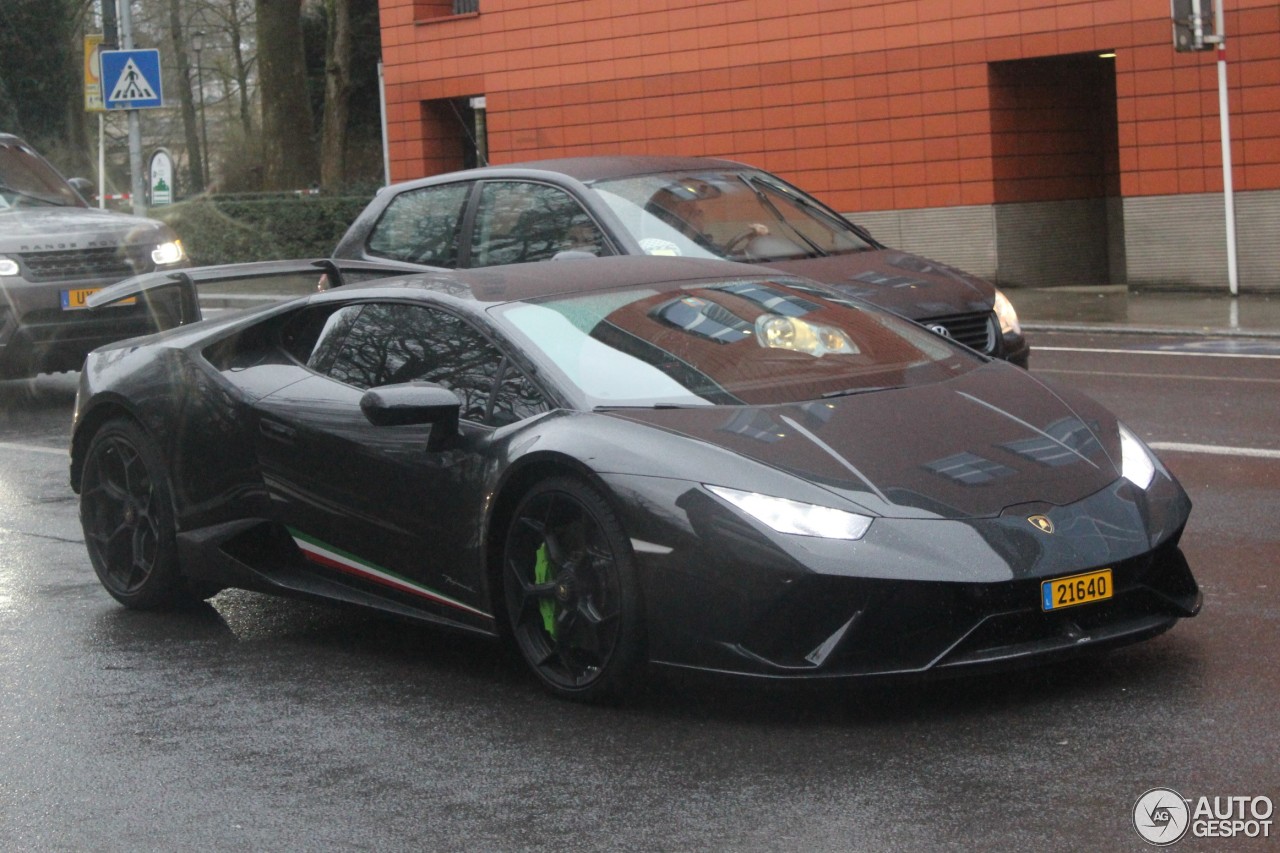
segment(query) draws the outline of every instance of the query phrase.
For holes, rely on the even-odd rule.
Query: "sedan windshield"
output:
[[[542,364],[577,389],[591,407],[750,405],[793,403],[940,381],[982,364],[979,357],[891,314],[843,298],[821,286],[796,279],[778,278],[705,281],[673,288],[627,288],[497,306],[492,311]]]
[[[591,187],[610,206],[647,254],[719,258],[760,262],[789,260],[863,251],[874,247],[852,225],[812,198],[768,173],[747,169],[701,171],[694,173],[663,173],[599,181]]]

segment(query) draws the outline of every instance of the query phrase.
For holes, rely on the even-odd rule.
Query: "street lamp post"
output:
[[[199,116],[201,136],[201,148],[202,182],[207,191],[209,181],[209,171],[207,133],[207,127],[205,117],[205,101],[202,78],[201,54],[204,46],[204,32],[196,31],[191,34],[191,45],[196,58],[197,86],[199,93]]]

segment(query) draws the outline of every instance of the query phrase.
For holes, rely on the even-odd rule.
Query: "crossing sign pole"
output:
[[[113,94],[146,95],[139,84],[139,77],[155,97],[156,106],[161,104],[158,53],[152,80],[148,80],[145,70],[139,65],[140,57],[133,56],[133,68],[125,68],[129,63],[127,59],[115,70],[115,60],[111,60],[111,72],[104,51],[102,81],[105,107],[109,110],[116,106],[111,102],[125,98],[111,98]],[[150,99],[132,99],[126,108],[128,116],[132,209],[135,215],[143,216],[146,212],[139,112],[136,105],[137,101]],[[126,53],[132,53],[134,47],[131,2],[119,3],[119,19],[121,43]]]

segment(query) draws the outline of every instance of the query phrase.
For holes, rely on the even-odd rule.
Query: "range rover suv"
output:
[[[91,208],[71,184],[31,147],[16,136],[0,132],[0,379],[28,377],[41,373],[79,370],[88,351],[108,342],[177,326],[181,314],[176,294],[137,298],[132,303],[91,311],[84,306],[88,294],[135,274],[188,265],[182,245],[172,230],[158,221]]]

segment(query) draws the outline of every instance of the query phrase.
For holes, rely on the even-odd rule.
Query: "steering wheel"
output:
[[[748,245],[751,240],[758,237],[767,236],[769,232],[767,226],[752,223],[752,225],[733,237],[724,244],[723,249],[726,254],[734,254],[736,249],[741,245],[743,249],[743,254],[749,254]]]

